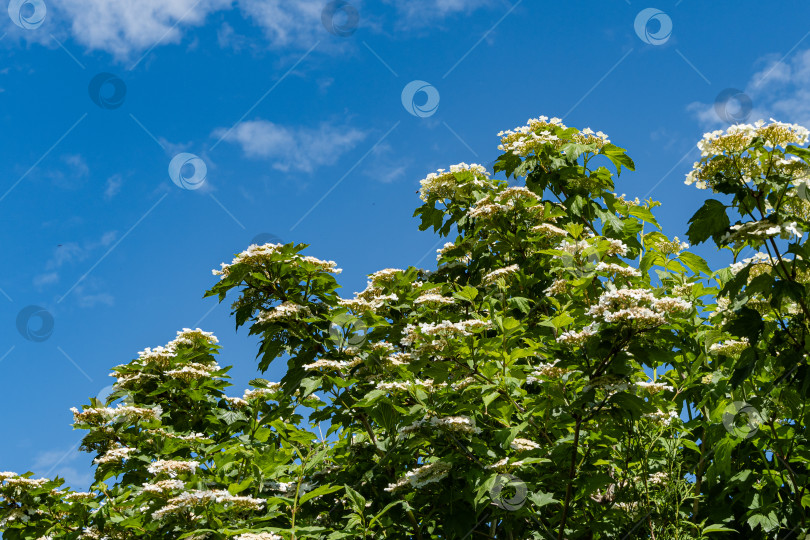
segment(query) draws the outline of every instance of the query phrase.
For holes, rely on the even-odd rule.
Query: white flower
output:
[[[418,489],[430,483],[437,482],[445,478],[449,472],[451,465],[440,461],[436,461],[407,472],[406,476],[385,488],[385,491],[391,492],[397,490],[410,484],[411,487]]]
[[[509,276],[515,273],[519,270],[519,266],[517,264],[513,264],[504,268],[498,269],[491,272],[487,274],[483,277],[482,282],[486,284],[496,281],[500,278],[504,277]]]
[[[534,450],[540,448],[540,445],[528,439],[522,438],[515,438],[510,444],[511,448],[519,452],[528,451]]]

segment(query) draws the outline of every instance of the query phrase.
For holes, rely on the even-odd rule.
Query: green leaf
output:
[[[308,492],[302,496],[299,500],[299,504],[303,504],[308,501],[316,497],[336,492],[345,488],[341,486],[323,485],[325,486],[320,486],[313,490]]]
[[[712,272],[706,261],[699,256],[688,252],[684,252],[679,255],[679,259],[691,270],[696,273],[702,272],[711,277]]]
[[[690,225],[687,233],[690,243],[695,244],[699,244],[704,242],[711,237],[718,243],[722,234],[726,232],[730,225],[729,219],[726,213],[726,206],[719,201],[713,199],[709,199],[704,202],[703,207],[696,212],[689,221]]]
[[[718,524],[714,524],[706,527],[702,530],[703,533],[720,532],[738,532],[734,529],[728,528],[723,525]]]

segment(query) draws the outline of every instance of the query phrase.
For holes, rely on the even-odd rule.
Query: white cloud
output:
[[[107,179],[105,187],[104,195],[104,199],[108,201],[115,197],[120,191],[121,187],[123,183],[123,178],[120,174],[116,174]]]
[[[323,123],[316,128],[282,126],[265,120],[257,120],[241,123],[229,133],[226,128],[218,129],[212,134],[216,137],[224,137],[225,141],[238,143],[248,157],[269,159],[273,161],[273,167],[282,171],[296,171],[311,172],[321,166],[334,164],[343,154],[349,151],[367,136],[367,132],[354,128]]]
[[[393,3],[400,17],[397,22],[401,26],[430,26],[449,16],[461,13],[470,13],[481,7],[492,5],[493,0],[387,0],[387,3]]]
[[[65,242],[56,248],[53,255],[45,265],[45,272],[34,276],[33,281],[34,286],[40,289],[60,282],[60,270],[63,266],[85,261],[92,254],[110,246],[114,243],[118,235],[117,231],[107,231],[97,240],[85,241],[82,246],[76,242]],[[112,305],[112,296],[103,294],[89,295],[89,300],[83,303],[83,307],[91,307],[96,304],[101,303]]]
[[[122,61],[136,59],[138,55],[156,46],[179,43],[188,29],[203,26],[210,15],[237,7],[240,13],[264,31],[267,41],[266,45],[275,48],[287,47],[308,48],[318,40],[328,37],[321,20],[321,13],[328,0],[63,0],[53,5],[53,19],[69,26],[74,39],[89,50],[103,50]],[[444,18],[459,14],[468,14],[481,7],[499,4],[493,0],[386,0],[396,13],[394,23],[396,27],[422,27],[440,24]],[[247,45],[246,38],[237,34],[230,25],[222,24],[218,33],[219,46],[243,48]],[[351,4],[360,12],[360,26],[376,32],[381,30],[378,14],[364,8],[362,0],[352,0]]]
[[[772,117],[776,120],[810,126],[810,50],[805,50],[796,53],[784,60],[772,54],[757,61],[763,67],[753,74],[741,91],[751,100],[752,106],[746,122],[752,122],[760,119],[767,120]],[[693,113],[704,129],[713,129],[731,124],[723,118],[716,109],[715,103],[694,102],[687,106],[687,110]],[[732,101],[729,106],[733,116],[739,103]]]
[[[144,51],[158,44],[177,43],[181,40],[183,27],[202,25],[210,12],[230,8],[232,0],[166,0],[133,0],[121,1],[99,0],[62,0],[58,6],[70,20],[73,37],[89,49],[106,51],[120,59],[128,58],[136,51]]]

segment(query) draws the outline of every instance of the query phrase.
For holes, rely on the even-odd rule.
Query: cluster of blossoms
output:
[[[212,503],[232,505],[235,508],[243,510],[261,510],[264,506],[265,500],[247,496],[237,496],[231,495],[227,490],[194,490],[181,493],[181,494],[168,500],[166,506],[154,512],[151,516],[156,519],[161,519],[167,515],[173,514],[192,509],[198,506]]]
[[[474,418],[466,416],[434,417],[420,420],[399,429],[399,434],[407,434],[418,430],[423,427],[427,426],[464,434],[476,434],[481,432],[481,429],[476,427]]]
[[[283,537],[269,532],[261,532],[259,533],[246,533],[236,536],[234,540],[284,540]]]
[[[160,375],[144,372],[145,369],[155,367],[163,372],[163,376],[174,378],[188,382],[195,379],[209,378],[222,368],[212,359],[190,362],[178,368],[168,369],[175,360],[181,347],[212,346],[218,344],[218,339],[210,332],[206,332],[198,328],[194,330],[187,328],[177,332],[177,337],[164,346],[144,349],[138,353],[138,358],[129,364],[116,366],[115,370],[125,371],[115,371],[109,375],[116,378],[115,387],[119,389],[133,388],[140,386],[147,380],[160,378]],[[138,368],[135,372],[128,369],[133,367]]]
[[[356,292],[354,298],[350,299],[338,299],[338,305],[346,308],[356,313],[369,312],[375,312],[384,306],[390,301],[396,301],[400,298],[395,294],[384,294],[384,287],[390,284],[403,274],[404,271],[400,269],[388,268],[376,272],[370,275],[366,289],[360,292]]]
[[[428,174],[426,178],[420,181],[420,199],[426,203],[431,197],[441,200],[453,197],[460,186],[465,185],[482,186],[487,185],[489,174],[484,166],[477,164],[458,163],[460,164],[451,165],[448,173],[445,169],[440,169],[435,173]]]
[[[703,138],[697,145],[701,152],[702,160],[693,164],[693,170],[688,173],[685,182],[688,186],[694,184],[699,189],[708,189],[715,176],[719,173],[727,172],[736,177],[741,177],[746,184],[760,181],[764,174],[780,174],[793,177],[807,176],[808,167],[798,159],[780,157],[763,161],[750,156],[742,156],[751,146],[755,138],[761,138],[767,148],[784,148],[791,144],[802,146],[807,143],[810,132],[800,125],[778,122],[772,119],[770,125],[761,120],[753,124],[739,124],[730,126],[726,131],[719,130],[704,134]]]
[[[415,306],[424,304],[433,307],[437,307],[441,305],[451,305],[455,304],[455,300],[453,298],[444,296],[442,294],[435,292],[438,289],[427,289],[421,293],[414,301]]]
[[[487,274],[482,278],[482,282],[485,284],[493,283],[494,282],[501,278],[505,278],[514,274],[519,271],[519,266],[516,264],[515,264],[499,269],[497,269]]]
[[[157,460],[149,465],[147,471],[151,474],[156,475],[165,474],[174,479],[179,473],[189,473],[193,474],[200,466],[200,462],[194,461],[162,460]]]
[[[567,331],[559,335],[556,340],[559,343],[570,345],[581,346],[592,336],[596,335],[598,328],[598,326],[592,323],[579,331]]]
[[[649,325],[665,324],[669,315],[682,313],[692,308],[691,302],[678,298],[667,297],[656,298],[650,290],[642,289],[620,289],[607,291],[601,295],[597,304],[590,307],[588,314],[609,323],[637,321],[642,324]]]
[[[281,384],[276,382],[267,384],[265,387],[244,390],[243,400],[248,401],[256,399],[266,399],[276,394],[281,388]]]
[[[486,321],[477,319],[472,319],[456,322],[446,320],[436,323],[430,323],[408,324],[404,329],[405,336],[401,339],[401,346],[413,346],[419,341],[419,349],[427,352],[443,350],[449,346],[449,340],[460,337],[471,336],[473,331],[489,327],[490,323]]]
[[[715,354],[729,356],[736,356],[742,353],[746,349],[750,347],[750,344],[747,338],[743,338],[740,340],[728,340],[712,344],[709,348],[709,352]]]
[[[261,313],[257,320],[260,323],[272,322],[283,319],[296,319],[302,317],[307,317],[311,315],[309,308],[289,301],[286,301],[281,304]]]
[[[564,279],[555,279],[550,286],[543,291],[547,295],[552,296],[562,294],[566,292],[568,288],[568,281]]]
[[[527,383],[531,384],[541,382],[545,379],[555,379],[560,377],[569,372],[569,370],[565,368],[559,367],[556,365],[561,361],[556,358],[553,362],[541,364],[535,367],[527,377]]]
[[[628,266],[623,266],[618,264],[602,262],[600,261],[596,266],[595,271],[610,274],[615,276],[630,277],[641,277],[641,273],[638,269]]]
[[[796,222],[776,224],[764,220],[741,223],[731,226],[729,231],[721,238],[721,242],[740,243],[750,239],[762,240],[779,235],[782,239],[789,239],[795,236],[801,238],[803,233],[798,227]]]
[[[94,459],[93,463],[97,464],[118,463],[128,458],[132,453],[136,452],[136,449],[125,447],[117,447],[109,450],[103,455]]]
[[[671,425],[676,420],[680,419],[680,415],[674,411],[654,411],[654,412],[645,414],[641,417],[649,420],[658,425],[666,427]]]
[[[662,239],[656,242],[655,245],[656,249],[661,253],[665,255],[670,255],[680,253],[680,252],[689,248],[689,244],[685,242],[681,242],[677,236],[670,240],[666,240]]]
[[[580,144],[593,144],[600,148],[609,143],[608,136],[600,131],[596,132],[587,127],[562,139],[557,136],[558,131],[569,129],[562,122],[561,118],[549,118],[544,116],[527,120],[526,125],[509,130],[499,132],[498,135],[501,139],[499,149],[505,152],[509,152],[519,156],[526,156],[550,143],[554,148],[559,149],[567,142],[574,142]]]
[[[107,407],[99,408],[86,408],[81,412],[75,407],[70,409],[74,417],[74,423],[79,424],[102,425],[122,419],[132,422],[140,420],[154,420],[158,418],[162,412],[159,407],[154,409],[140,407],[120,405],[114,408]]]
[[[221,263],[221,270],[213,269],[212,274],[219,276],[221,280],[230,275],[231,269],[235,265],[244,263],[253,266],[261,266],[267,263],[282,262],[282,260],[277,257],[281,252],[283,245],[279,244],[268,243],[263,245],[252,244],[244,251],[236,255],[230,264]],[[337,267],[337,262],[323,260],[310,256],[302,256],[295,254],[287,262],[295,262],[308,264],[316,267],[316,270],[329,273],[339,274],[343,271]]]
[[[536,225],[531,228],[532,232],[540,233],[542,235],[548,237],[564,237],[568,236],[568,232],[563,229],[556,226],[550,223],[541,223],[543,224]]]
[[[644,393],[652,395],[664,391],[674,391],[673,387],[669,385],[663,383],[649,382],[636,382],[635,385],[637,389]]]
[[[26,478],[15,473],[5,471],[7,472],[0,472],[0,483],[7,487],[18,487],[28,489],[39,488],[47,484],[50,480],[43,478],[38,479]]]
[[[437,261],[441,261],[442,258],[447,255],[447,253],[454,249],[458,247],[455,243],[451,242],[447,242],[442,248],[437,249]],[[471,256],[469,253],[465,253],[465,254],[457,258],[461,262],[468,265],[471,261]]]
[[[445,478],[451,468],[451,464],[439,461],[436,461],[407,472],[403,478],[385,488],[385,491],[392,492],[409,485],[414,488],[418,489],[430,483],[437,482]]]
[[[734,275],[735,275],[750,265],[751,268],[749,276],[752,277],[768,272],[772,266],[776,264],[776,262],[768,253],[758,252],[751,257],[732,264],[729,268]]]
[[[161,480],[155,483],[143,484],[142,487],[142,491],[146,493],[157,494],[164,494],[176,490],[181,490],[185,488],[185,482],[180,480]]]
[[[362,358],[356,357],[349,361],[345,361],[325,359],[320,359],[313,363],[305,365],[302,367],[307,370],[317,370],[336,371],[344,373],[348,372],[353,368],[362,363]]]
[[[545,211],[544,207],[538,205],[540,199],[535,193],[524,187],[511,187],[495,195],[489,195],[477,201],[473,207],[468,211],[467,216],[472,219],[485,219],[523,207],[519,201],[527,202],[525,206],[529,208],[540,217],[544,216]]]
[[[528,439],[522,438],[516,438],[510,443],[510,447],[514,450],[518,452],[522,452],[534,450],[540,448],[540,445]]]
[[[431,391],[437,389],[446,387],[448,383],[437,383],[430,379],[421,380],[417,379],[412,381],[381,382],[376,385],[376,388],[381,390],[388,391],[396,390],[397,391],[405,391],[417,388],[422,388]]]

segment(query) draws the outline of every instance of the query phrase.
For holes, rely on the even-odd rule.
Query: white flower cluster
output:
[[[417,341],[421,340],[419,348],[426,351],[434,351],[443,349],[450,345],[448,340],[459,337],[471,336],[473,331],[489,327],[490,322],[477,319],[464,320],[466,321],[454,322],[447,320],[436,323],[430,323],[408,324],[404,329],[405,334],[400,343],[404,346],[414,346]]]
[[[161,519],[167,515],[184,511],[201,505],[213,503],[224,504],[229,504],[238,509],[257,510],[261,510],[264,506],[265,500],[247,496],[237,496],[231,495],[227,490],[195,490],[182,493],[179,495],[168,500],[166,506],[154,512],[151,516],[156,519]]]
[[[300,317],[307,317],[311,315],[309,308],[289,301],[286,301],[281,304],[261,313],[257,319],[257,322],[262,323],[270,322],[282,319],[296,319]]]
[[[535,193],[524,187],[512,187],[494,195],[489,195],[475,202],[472,208],[468,209],[467,216],[472,219],[483,219],[490,218],[498,214],[506,213],[521,207],[519,203],[520,200],[528,201],[528,206],[536,216],[539,210],[540,217],[545,213],[544,207],[538,205],[540,199]]]
[[[180,480],[161,480],[155,483],[143,484],[142,489],[143,493],[160,494],[164,494],[176,490],[181,490],[185,488],[185,482]]]
[[[72,492],[64,495],[64,499],[69,502],[87,502],[95,500],[97,496],[97,494],[89,492]]]
[[[761,252],[757,252],[752,257],[744,259],[738,262],[734,263],[729,267],[732,273],[736,275],[746,267],[749,266],[755,267],[759,265],[763,265],[769,268],[777,263],[769,254]]]
[[[515,264],[499,269],[490,272],[483,277],[482,281],[485,285],[496,281],[501,278],[506,278],[504,277],[510,276],[519,271],[519,266],[516,264]]]
[[[661,410],[650,413],[644,414],[642,417],[650,420],[654,423],[658,425],[664,426],[668,426],[680,418],[679,414],[673,411],[659,411]]]
[[[392,492],[409,485],[413,488],[418,489],[430,483],[437,482],[443,479],[448,475],[451,465],[441,461],[437,461],[424,465],[406,473],[406,476],[385,488],[385,491]]]
[[[268,243],[260,246],[255,244],[250,245],[248,249],[236,255],[230,264],[221,263],[221,270],[212,270],[213,275],[219,275],[221,280],[230,275],[231,267],[238,264],[244,263],[252,265],[261,265],[268,262],[272,262],[276,260],[276,256],[281,250],[283,244],[276,244]],[[326,261],[310,256],[301,256],[295,253],[289,262],[302,262],[311,264],[316,266],[319,271],[336,274],[340,274],[343,270],[336,268],[337,264],[333,261]]]
[[[516,438],[510,443],[510,447],[514,450],[521,452],[534,450],[540,448],[540,445],[528,439],[522,438]]]
[[[144,366],[154,363],[160,367],[165,369],[177,355],[178,350],[180,345],[189,346],[194,346],[200,341],[204,342],[208,345],[214,345],[219,342],[212,332],[206,332],[198,328],[193,330],[185,327],[183,330],[177,332],[177,337],[164,346],[160,346],[153,348],[147,348],[138,353],[138,358],[134,363]]]
[[[115,408],[106,407],[102,408],[86,408],[81,412],[75,407],[70,409],[74,417],[74,423],[85,423],[99,425],[122,419],[132,422],[140,420],[153,420],[158,418],[162,411],[159,407],[153,409],[120,405]]]
[[[199,467],[200,463],[196,461],[161,460],[160,460],[151,463],[147,469],[149,473],[154,475],[167,474],[170,478],[175,478],[178,473],[189,473],[193,474]]]
[[[250,389],[245,390],[243,396],[243,400],[248,401],[255,399],[265,399],[276,394],[281,388],[281,383],[271,383],[266,387]]]
[[[189,382],[193,380],[212,377],[213,373],[218,372],[221,368],[216,362],[208,364],[200,363],[190,363],[181,367],[182,368],[166,371],[164,374],[169,377]]]
[[[675,297],[656,298],[651,291],[644,289],[619,289],[617,290],[607,291],[601,295],[597,304],[589,308],[588,314],[610,323],[636,321],[642,324],[657,325],[666,323],[667,316],[688,311],[692,306],[691,302]]]
[[[568,282],[564,279],[555,279],[549,287],[544,290],[544,293],[551,296],[558,295],[566,292]]]
[[[396,390],[397,391],[404,391],[413,389],[418,387],[431,391],[441,388],[445,388],[448,383],[437,383],[430,379],[421,380],[417,379],[412,381],[405,381],[383,382],[377,383],[376,388],[381,390],[388,391]]]
[[[556,358],[553,362],[540,364],[534,367],[531,373],[527,377],[527,383],[529,384],[542,382],[546,379],[556,379],[569,372],[566,368],[558,367],[557,364],[561,361]]]
[[[760,221],[754,221],[738,224],[731,226],[729,231],[721,238],[721,242],[741,242],[748,239],[766,239],[778,235],[783,239],[790,239],[795,236],[801,238],[803,233],[798,227],[796,222],[778,224],[774,224],[768,221],[762,220]]]
[[[651,382],[638,382],[634,385],[643,392],[651,395],[656,394],[663,391],[674,391],[673,387],[669,385],[662,383],[658,383],[649,381]]]
[[[477,434],[481,432],[481,429],[476,427],[474,418],[463,416],[435,417],[419,420],[398,430],[400,434],[407,434],[416,431],[425,426],[428,426],[454,432],[465,434]]]
[[[427,177],[420,181],[420,199],[426,203],[432,195],[440,200],[451,198],[454,196],[459,186],[467,184],[471,184],[477,186],[482,186],[487,183],[486,179],[489,175],[486,168],[478,164],[469,164],[463,163],[450,166],[450,171],[448,172],[444,169],[440,169],[435,173],[428,174]],[[462,173],[472,173],[471,179],[467,179],[457,176]]]
[[[450,297],[446,297],[441,294],[433,292],[436,289],[429,289],[420,294],[421,295],[414,300],[414,305],[420,305],[425,304],[432,307],[436,307],[442,305],[453,305],[456,301]]]
[[[628,266],[623,266],[618,264],[602,262],[600,261],[596,266],[595,271],[625,277],[641,277],[641,273],[638,269]]]
[[[39,488],[51,481],[46,478],[35,479],[22,477],[12,472],[0,472],[0,483],[4,483],[5,487],[17,487],[25,489]]]
[[[258,533],[247,533],[241,534],[235,537],[234,540],[284,540],[283,537],[270,532],[262,532]]]
[[[536,232],[548,237],[564,237],[568,236],[568,232],[563,229],[556,226],[550,223],[542,223],[531,228],[531,232]]]
[[[94,459],[93,463],[97,464],[116,463],[123,461],[124,459],[128,459],[131,454],[136,451],[136,449],[125,447],[117,447],[109,450],[103,455]]]
[[[346,373],[356,366],[362,363],[362,359],[360,357],[356,357],[349,361],[344,361],[325,359],[320,359],[313,363],[305,365],[302,367],[307,370],[317,370],[336,371]]]
[[[715,354],[729,356],[736,356],[742,353],[746,349],[750,347],[750,344],[747,338],[743,338],[740,340],[728,340],[712,344],[709,348],[709,352]]]
[[[775,148],[779,147],[784,148],[790,144],[804,146],[808,140],[808,130],[800,125],[779,122],[771,118],[771,123],[766,125],[764,121],[760,120],[753,124],[739,124],[730,126],[726,131],[718,130],[704,134],[703,138],[697,145],[701,152],[702,161],[694,163],[692,171],[687,174],[685,182],[688,186],[694,184],[699,189],[708,189],[709,183],[717,172],[733,167],[736,174],[741,175],[747,184],[759,179],[763,173],[780,173],[786,176],[805,173],[807,167],[801,161],[794,158],[780,158],[764,165],[756,158],[748,157],[736,162],[733,156],[741,155],[750,148],[754,138],[761,138],[767,147]]]
[[[578,331],[567,331],[559,335],[556,340],[558,343],[562,343],[568,345],[572,345],[581,346],[592,336],[596,335],[598,327],[593,323]]]

